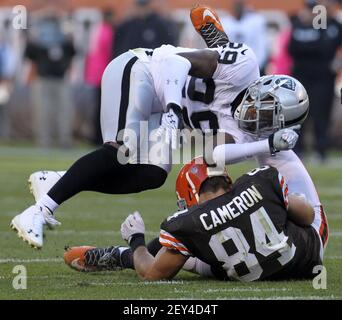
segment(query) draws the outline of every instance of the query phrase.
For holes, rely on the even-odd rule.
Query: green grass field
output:
[[[26,181],[30,173],[41,169],[60,170],[64,169],[89,150],[83,149],[70,152],[37,150],[29,147],[18,147],[0,146],[0,299],[237,299],[241,298],[252,299],[342,299],[342,164],[337,155],[332,164],[325,166],[308,166],[327,212],[330,226],[330,239],[326,253],[325,263],[327,270],[327,290],[314,290],[311,281],[240,283],[228,283],[205,279],[182,271],[172,282],[163,282],[151,283],[139,281],[134,272],[129,270],[116,272],[85,274],[76,272],[68,268],[62,260],[65,245],[90,245],[105,246],[124,243],[120,236],[119,229],[122,221],[132,210],[139,210],[144,217],[148,240],[158,235],[160,223],[166,216],[175,211],[175,202],[174,185],[178,167],[174,168],[165,185],[159,190],[145,192],[137,195],[113,196],[90,193],[83,193],[70,200],[58,210],[57,218],[62,222],[62,226],[53,231],[47,231],[44,248],[37,252],[20,240],[9,227],[11,218],[31,204],[33,199],[28,190]],[[12,271],[15,265],[24,265],[27,269],[27,290],[14,290],[11,284],[15,275]],[[232,166],[230,170],[234,178],[255,166],[254,162]]]

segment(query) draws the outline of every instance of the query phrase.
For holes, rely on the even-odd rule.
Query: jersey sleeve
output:
[[[286,208],[287,210],[289,206],[288,199],[288,186],[286,181],[284,177],[279,172],[278,174],[278,178],[280,186],[282,191],[284,202]]]
[[[169,233],[167,231],[161,230],[160,233],[159,237],[159,241],[161,244],[162,245],[170,249],[176,250],[177,251],[183,255],[186,256],[190,256],[192,255],[188,249],[186,248],[184,244],[183,244]]]

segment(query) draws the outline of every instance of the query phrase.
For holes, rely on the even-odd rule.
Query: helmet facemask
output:
[[[279,129],[284,127],[284,118],[281,112],[281,105],[277,96],[274,95],[269,91],[264,94],[263,95],[257,85],[248,88],[240,105],[235,112],[235,117],[238,121],[238,125],[240,129],[252,135],[260,137],[265,137]]]

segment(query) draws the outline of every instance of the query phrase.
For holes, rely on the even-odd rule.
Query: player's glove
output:
[[[300,125],[296,125],[291,127],[282,129],[276,132],[269,136],[269,141],[270,151],[272,155],[280,151],[293,149],[299,137],[298,133],[295,131],[300,129],[301,127]]]
[[[168,145],[171,141],[172,150],[177,148],[177,140],[178,134],[177,130],[180,130],[184,128],[183,118],[182,111],[181,107],[173,103],[167,104],[167,108],[169,111],[163,114],[161,120],[161,124],[157,132],[158,137],[165,135],[165,140]]]
[[[124,240],[126,240],[131,247],[133,251],[139,246],[141,245],[145,245],[144,235],[145,231],[145,227],[144,222],[139,212],[135,211],[132,215],[131,213],[122,224],[121,227],[121,235]]]
[[[136,234],[143,234],[145,233],[145,229],[144,222],[139,212],[135,211],[132,215],[131,213],[122,224],[121,227],[121,234],[123,239],[130,243],[132,237]]]

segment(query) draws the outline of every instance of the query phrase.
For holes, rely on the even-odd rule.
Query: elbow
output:
[[[314,209],[310,206],[309,205],[308,212],[306,219],[305,220],[307,221],[305,221],[308,226],[312,224],[314,222],[315,214]]]
[[[294,212],[291,212],[291,216],[290,218],[293,222],[299,226],[303,227],[307,227],[311,225],[313,223],[315,216],[314,209],[309,205],[307,205],[304,211],[303,209],[300,215]]]
[[[153,273],[147,271],[147,272],[142,273],[138,273],[138,275],[140,279],[140,280],[145,281],[153,282],[154,281],[165,280],[165,278],[159,276]]]
[[[218,57],[219,59],[218,53],[210,50],[205,50],[206,54],[205,58],[206,64],[208,68],[208,70],[211,70],[211,77],[212,77],[214,73],[217,68],[218,62]]]
[[[302,216],[301,223],[302,226],[309,226],[314,222],[315,214],[314,209],[307,201],[306,203],[305,214]]]

